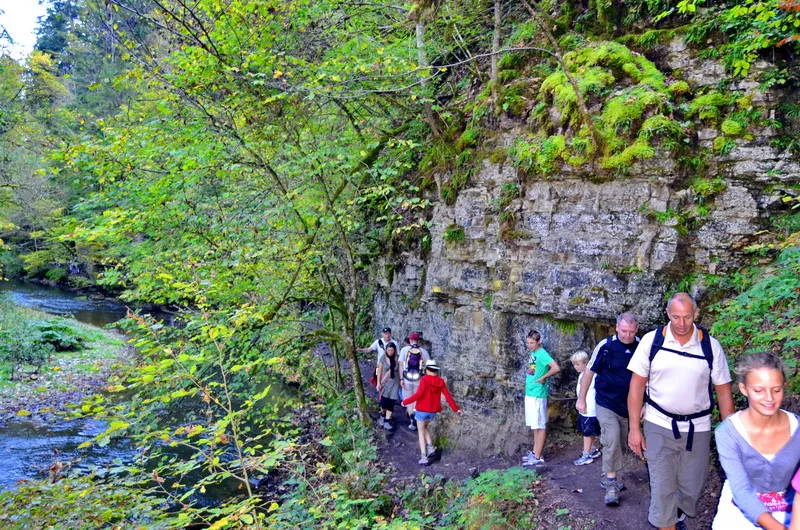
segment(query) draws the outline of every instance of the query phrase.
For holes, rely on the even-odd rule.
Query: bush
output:
[[[11,380],[15,378],[17,372],[27,367],[32,367],[35,374],[46,363],[55,352],[78,351],[83,347],[84,337],[65,320],[60,318],[46,319],[25,320],[25,315],[9,304],[5,304],[2,308],[2,321],[0,321],[0,362],[7,363],[11,366]]]
[[[21,371],[25,366],[30,366],[34,368],[34,372],[38,372],[42,365],[48,362],[55,349],[51,344],[34,340],[29,337],[19,335],[16,330],[0,332],[0,361],[11,365],[11,380],[14,380],[17,371]]]

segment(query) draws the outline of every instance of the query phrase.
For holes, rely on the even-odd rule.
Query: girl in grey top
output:
[[[739,390],[748,398],[748,408],[729,417],[715,429],[715,438],[721,463],[727,478],[720,496],[718,510],[711,529],[737,530],[751,528],[763,528],[769,530],[786,530],[792,509],[792,498],[790,482],[800,463],[800,434],[797,416],[780,408],[785,390],[785,366],[779,358],[770,353],[748,355],[736,369],[739,380]]]
[[[381,417],[378,422],[387,430],[392,430],[394,426],[391,421],[394,408],[399,396],[401,373],[401,368],[398,358],[397,349],[394,343],[389,343],[385,349],[385,355],[378,361],[377,376],[377,389],[380,397]]]

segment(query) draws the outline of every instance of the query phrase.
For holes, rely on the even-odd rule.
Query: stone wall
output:
[[[659,223],[651,212],[681,211],[692,204],[686,176],[668,156],[657,157],[638,164],[625,177],[599,183],[567,167],[544,179],[524,179],[510,163],[494,164],[486,159],[452,206],[437,201],[432,213],[432,247],[425,259],[408,252],[396,264],[390,285],[386,277],[378,278],[374,325],[390,325],[401,333],[420,331],[431,346],[432,355],[442,364],[455,398],[468,412],[462,421],[443,413],[435,430],[455,443],[490,452],[515,453],[532,439],[524,425],[523,406],[525,356],[524,339],[529,328],[542,332],[544,345],[563,367],[550,392],[555,397],[574,397],[575,373],[567,359],[577,349],[591,350],[613,327],[614,319],[622,310],[639,314],[643,328],[651,328],[663,321],[664,293],[680,279],[694,274],[694,294],[703,297],[703,274],[723,274],[741,265],[744,247],[752,243],[770,211],[780,203],[780,188],[800,182],[798,158],[774,150],[768,142],[777,132],[764,128],[750,141],[741,140],[729,154],[710,157],[706,177],[723,177],[727,188],[715,198],[710,215],[701,226],[682,235],[675,219]],[[679,40],[655,52],[663,69],[678,70],[693,88],[718,82],[722,73],[718,64],[692,57]],[[501,224],[492,206],[505,182],[522,182],[523,193],[510,207],[518,214],[513,238],[502,237]],[[733,88],[749,94],[768,114],[778,101],[777,94],[762,94],[751,81]],[[506,123],[497,143],[507,146],[524,131],[521,124]],[[465,241],[448,243],[442,237],[448,225],[464,227]],[[710,147],[718,131],[699,128],[697,138],[699,148]],[[551,421],[562,419],[573,402],[553,400],[562,406],[551,409]]]

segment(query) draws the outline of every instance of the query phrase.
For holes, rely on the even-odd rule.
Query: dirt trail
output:
[[[536,488],[539,516],[539,529],[645,530],[653,528],[647,521],[649,498],[648,472],[645,465],[630,452],[626,453],[624,470],[620,475],[627,489],[621,493],[619,507],[606,507],[603,501],[605,491],[598,485],[602,472],[600,459],[586,466],[574,466],[573,461],[580,455],[581,441],[576,432],[574,440],[561,445],[548,445],[545,450],[545,464],[535,468],[543,478]],[[419,451],[416,432],[408,430],[406,422],[397,420],[395,431],[384,431],[377,424],[380,457],[394,468],[394,479],[403,482],[422,474],[443,476],[448,479],[461,480],[489,469],[501,469],[520,465],[520,459],[502,456],[486,457],[465,448],[438,452],[427,467],[418,466]],[[721,477],[712,469],[707,488],[699,507],[699,516],[689,521],[688,527],[693,530],[708,529],[714,514],[721,483]],[[368,397],[374,406],[373,418],[377,420],[376,392],[368,381],[372,373],[372,363],[362,360],[361,368]],[[395,410],[396,418],[406,418],[399,405]]]

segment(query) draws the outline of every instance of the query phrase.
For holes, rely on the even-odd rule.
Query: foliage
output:
[[[800,392],[800,383],[796,353],[800,343],[800,316],[796,302],[800,287],[800,247],[784,249],[772,265],[751,272],[743,277],[744,282],[740,294],[719,304],[713,309],[716,317],[712,332],[725,346],[735,359],[747,354],[762,351],[769,351],[781,355],[794,374],[789,380],[790,392]]]
[[[459,243],[465,241],[465,231],[463,226],[452,224],[447,227],[441,237],[446,241],[452,243]]]
[[[785,49],[789,54],[796,53],[798,43],[796,34],[800,21],[797,17],[797,11],[791,7],[791,3],[773,0],[746,2],[732,0],[720,3],[708,10],[685,9],[682,14],[690,16],[691,20],[687,34],[689,42],[697,44],[715,34],[722,37],[720,44],[707,50],[707,54],[721,58],[728,71],[735,76],[746,77],[759,56],[770,50],[780,54]],[[778,64],[787,66],[788,71],[782,76],[773,80],[770,84],[784,84],[793,76],[795,67],[779,56]],[[670,10],[663,15],[673,14],[674,10]]]
[[[98,475],[94,472],[82,476],[62,477],[61,462],[57,461],[52,468],[50,480],[31,481],[13,489],[0,492],[0,520],[4,528],[16,530],[35,528],[47,529],[80,530],[90,527],[102,527],[111,525],[119,527],[144,527],[152,529],[169,528],[161,520],[164,516],[164,506],[159,499],[145,495],[142,490],[128,480],[121,477],[119,465],[113,466],[111,474]]]

